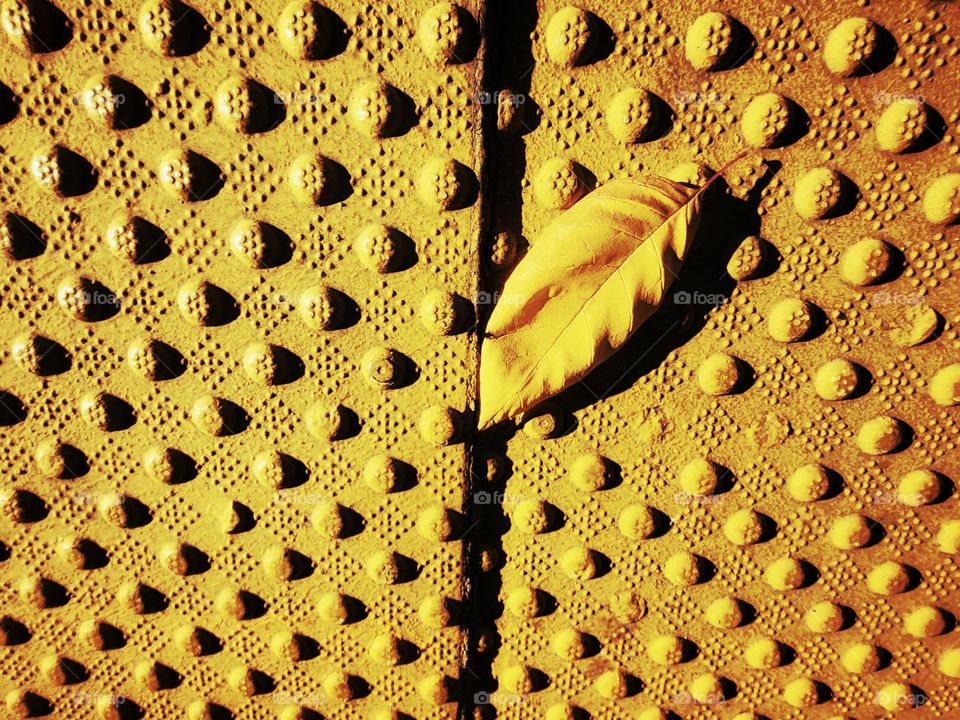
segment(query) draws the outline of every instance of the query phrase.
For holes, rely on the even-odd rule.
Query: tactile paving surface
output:
[[[696,718],[960,718],[958,443],[958,101],[960,11],[950,2],[800,4],[635,2],[388,3],[1,0],[0,417],[4,467],[0,488],[0,691],[4,717],[373,718]],[[701,231],[667,303],[608,364],[514,428],[507,424],[475,437],[471,429],[479,342],[474,331],[513,266],[547,223],[599,182],[643,172],[699,182],[745,147],[754,149],[706,199]]]
[[[502,718],[697,718],[960,717],[958,609],[958,363],[957,218],[958,10],[953,3],[681,3],[680,2],[516,3],[511,13],[490,11],[492,78],[501,94],[501,135],[490,151],[497,168],[490,203],[496,262],[513,243],[534,242],[546,224],[592,185],[626,173],[702,179],[746,147],[756,150],[728,171],[729,195],[706,199],[699,233],[667,304],[610,362],[513,432],[491,433],[490,447],[506,468],[481,497],[487,525],[502,529],[491,543],[487,590],[502,602],[502,613],[477,641],[492,670],[484,697]]]
[[[464,409],[470,407],[476,352],[470,301],[476,293],[480,219],[479,25],[477,4],[260,2],[59,2],[4,0],[0,5],[2,33],[2,213],[2,517],[0,521],[0,716],[203,718],[453,717],[465,644],[456,619],[465,592],[459,529],[466,473]]]

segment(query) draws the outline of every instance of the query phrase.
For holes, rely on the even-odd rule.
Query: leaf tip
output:
[[[483,404],[481,404],[479,412],[477,414],[477,429],[481,431],[485,430],[492,426],[496,420],[495,415],[486,411],[485,410]]]

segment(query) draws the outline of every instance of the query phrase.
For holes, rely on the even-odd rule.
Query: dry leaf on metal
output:
[[[550,224],[508,278],[489,319],[481,350],[479,428],[522,413],[570,386],[615,352],[660,305],[670,284],[679,272],[700,220],[703,193],[741,154],[699,188],[659,177],[616,179],[591,192]]]

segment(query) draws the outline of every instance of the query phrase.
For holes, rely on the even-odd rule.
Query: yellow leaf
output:
[[[483,428],[524,412],[575,383],[624,344],[637,327],[656,311],[682,264],[699,221],[702,194],[713,178],[700,188],[658,177],[611,180],[579,201],[549,225],[509,277],[488,322],[481,350],[479,427]]]

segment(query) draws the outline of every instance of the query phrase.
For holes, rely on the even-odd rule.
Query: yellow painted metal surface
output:
[[[449,538],[462,508],[465,453],[460,414],[467,407],[476,355],[469,301],[475,295],[481,149],[477,105],[477,5],[465,4],[458,13],[428,3],[195,2],[97,3],[3,3],[3,229],[2,378],[4,421],[0,680],[5,718],[48,711],[55,717],[380,717],[395,710],[419,717],[450,717],[465,646],[455,618],[464,593],[460,543]]]
[[[0,202],[0,394],[0,689],[3,717],[478,718],[827,718],[960,717],[958,460],[957,125],[957,9],[953,3],[797,4],[636,2],[376,3],[3,0],[0,4]],[[699,182],[745,147],[753,150],[705,200],[701,230],[665,305],[609,363],[519,423],[473,431],[479,325],[524,249],[561,210],[609,178],[646,173]]]
[[[639,2],[521,3],[511,13],[491,11],[491,37],[506,37],[490,54],[496,91],[505,88],[519,112],[489,150],[499,166],[491,197],[492,234],[505,244],[513,232],[531,243],[562,208],[595,183],[631,173],[694,178],[731,160],[743,147],[757,149],[727,172],[730,194],[705,199],[701,228],[667,303],[610,362],[513,432],[490,437],[509,460],[507,473],[487,487],[486,524],[500,529],[487,588],[505,607],[483,639],[491,669],[489,700],[501,718],[703,718],[960,717],[955,616],[957,612],[957,398],[938,395],[937,371],[958,362],[958,232],[930,210],[952,204],[927,188],[957,168],[957,8],[954,3],[691,3]],[[847,177],[834,217],[818,218],[834,187],[806,173],[822,167]]]

